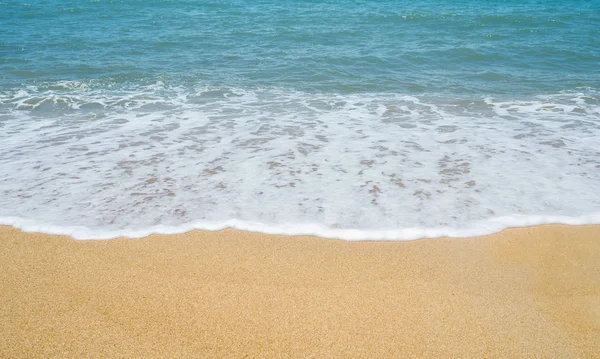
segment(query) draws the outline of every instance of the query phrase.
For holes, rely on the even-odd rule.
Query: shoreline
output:
[[[298,357],[314,356],[349,357],[591,357],[600,351],[600,225],[545,225],[536,227],[510,229],[484,237],[423,239],[410,241],[347,241],[304,236],[290,237],[230,230],[214,232],[194,231],[177,235],[153,235],[147,238],[82,241],[63,236],[26,233],[12,227],[0,226],[0,283],[4,290],[0,292],[0,353],[9,357],[69,356],[124,357],[206,356],[210,357],[271,356]]]
[[[374,229],[334,228],[318,224],[297,224],[271,225],[234,219],[218,222],[192,222],[176,226],[151,226],[144,229],[116,230],[91,230],[84,226],[65,227],[47,224],[33,220],[16,217],[0,217],[0,227],[10,227],[28,233],[36,233],[55,236],[66,236],[78,240],[111,240],[120,238],[131,239],[138,239],[157,235],[161,236],[184,235],[190,232],[199,231],[216,232],[230,230],[254,233],[258,235],[297,237],[315,237],[332,240],[357,241],[410,241],[426,239],[455,238],[459,239],[481,237],[494,235],[508,229],[522,229],[549,225],[584,226],[600,226],[600,212],[594,212],[586,215],[574,217],[539,215],[517,216],[503,216],[475,222],[472,227],[463,228],[443,227],[410,227],[395,229]]]

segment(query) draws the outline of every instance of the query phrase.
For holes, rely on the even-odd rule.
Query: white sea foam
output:
[[[445,99],[387,94],[311,94],[278,89],[173,88],[160,83],[145,87],[114,89],[73,82],[0,92],[0,223],[32,231],[70,235],[80,239],[139,237],[154,233],[179,233],[195,229],[232,228],[278,234],[313,234],[328,238],[397,240],[444,236],[463,237],[493,233],[505,228],[551,223],[582,224],[600,222],[600,98],[593,90],[516,99]]]
[[[384,230],[373,229],[369,230],[330,228],[320,224],[294,224],[270,225],[249,222],[233,219],[221,222],[200,221],[176,226],[168,226],[158,225],[140,229],[105,230],[99,229],[93,230],[83,226],[58,226],[16,217],[0,217],[0,224],[15,227],[27,232],[36,232],[59,235],[67,235],[79,240],[93,240],[112,239],[121,237],[132,238],[142,238],[154,234],[179,234],[188,232],[196,229],[201,230],[216,231],[226,229],[233,229],[270,234],[291,236],[310,235],[326,238],[347,240],[351,241],[378,240],[412,240],[426,238],[438,238],[442,237],[465,238],[493,234],[508,228],[526,227],[547,224],[558,224],[575,225],[596,224],[600,223],[600,212],[579,217],[553,216],[530,216],[498,217],[474,223],[470,228],[459,229],[450,227],[430,228],[404,228]]]

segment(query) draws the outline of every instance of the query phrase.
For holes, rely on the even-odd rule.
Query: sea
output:
[[[29,231],[69,235],[79,239],[103,239],[231,228],[274,234],[309,235],[350,240],[405,240],[445,236],[465,237],[489,234],[508,228],[554,223],[600,224],[600,0],[133,0],[0,0],[0,223]]]

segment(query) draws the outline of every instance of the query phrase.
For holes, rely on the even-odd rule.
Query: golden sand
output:
[[[76,241],[66,237],[24,233],[10,227],[0,227],[0,358],[69,357],[320,357],[363,357],[367,358],[416,357],[505,357],[590,358],[600,356],[600,226],[571,227],[554,225],[504,231],[495,235],[469,239],[437,239],[406,242],[349,242],[308,237],[283,237],[228,230],[217,232],[197,231],[182,235],[103,241]]]

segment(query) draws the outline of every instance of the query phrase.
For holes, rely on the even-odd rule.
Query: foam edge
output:
[[[52,235],[66,235],[78,240],[106,240],[118,238],[143,238],[154,234],[165,235],[181,234],[195,230],[217,231],[226,229],[230,229],[274,235],[297,236],[315,236],[328,239],[336,239],[350,241],[407,241],[420,239],[448,237],[453,238],[468,238],[488,235],[496,233],[508,228],[519,228],[551,224],[578,225],[589,225],[600,224],[600,211],[591,214],[575,217],[563,216],[529,215],[503,216],[475,222],[470,227],[462,228],[443,227],[433,228],[408,228],[373,230],[331,228],[320,224],[291,224],[271,225],[234,219],[218,222],[197,221],[176,226],[170,226],[160,225],[139,229],[105,230],[94,230],[84,226],[61,226],[18,217],[0,217],[0,225],[10,226],[26,232],[34,232]]]

